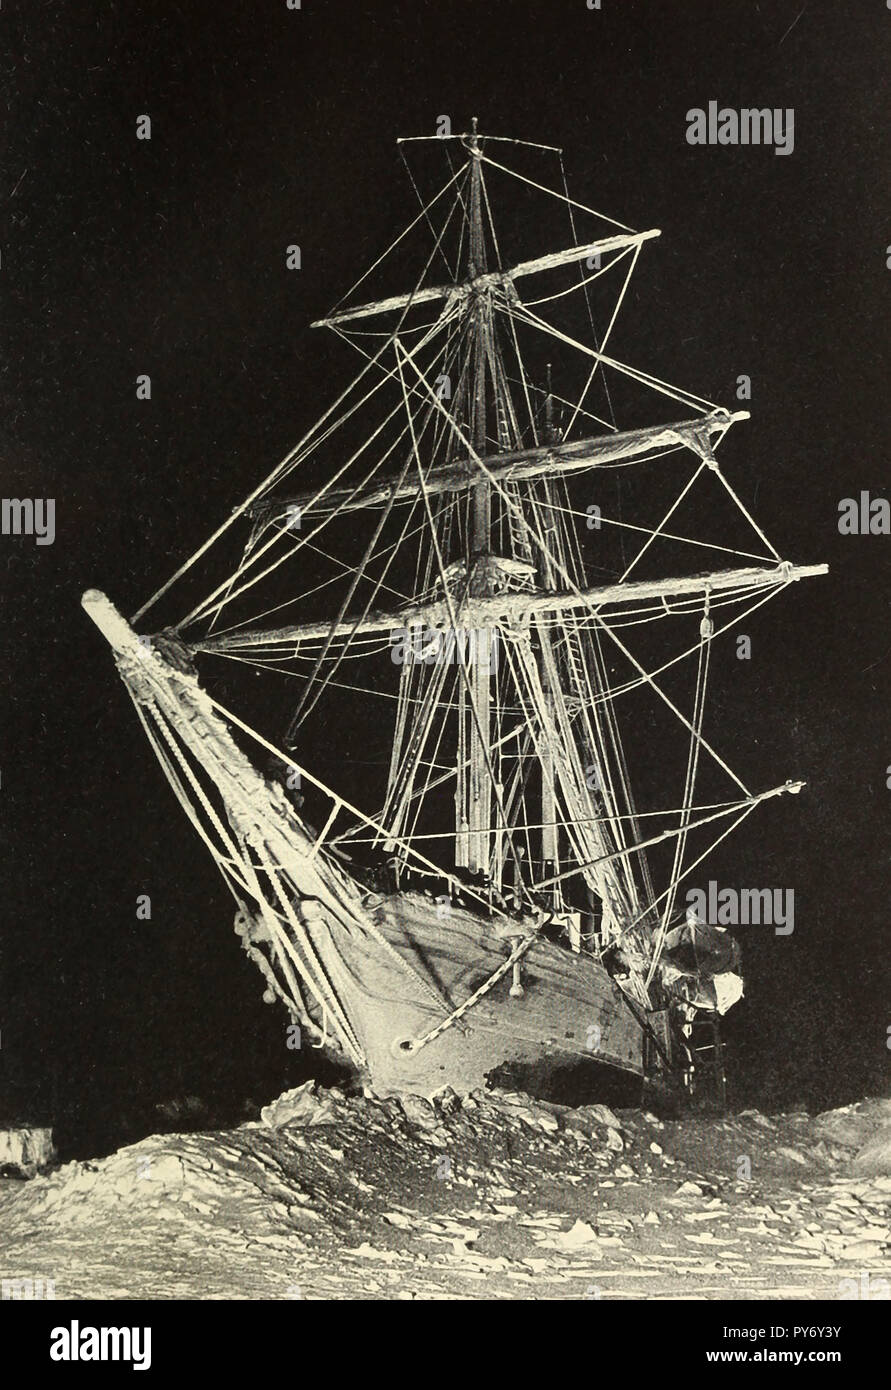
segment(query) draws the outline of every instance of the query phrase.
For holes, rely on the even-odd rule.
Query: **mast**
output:
[[[541,761],[541,818],[542,878],[548,878],[558,873],[559,840],[557,824],[556,773],[554,754],[554,741],[548,732],[543,742],[543,755]],[[553,721],[553,697],[550,672],[554,662],[549,633],[543,625],[538,634],[542,650],[541,679],[549,720]],[[545,399],[545,443],[549,448],[556,441],[554,432],[551,364],[547,363],[547,393]],[[556,588],[550,564],[543,558],[542,573],[542,586],[546,591]],[[561,893],[559,885],[555,884],[550,891],[554,910],[559,909]],[[544,649],[549,647],[546,660]]]
[[[475,389],[473,443],[478,454],[486,454],[486,338],[487,327],[483,294],[478,291],[474,297],[474,359]],[[486,269],[486,257],[481,207],[481,176],[477,130],[477,117],[472,122],[470,169],[471,184],[470,199],[469,279],[473,280]],[[485,479],[475,485],[472,502],[472,524],[471,563],[484,556],[489,552],[491,517],[490,484]]]
[[[473,645],[473,658],[469,674],[472,704],[469,745],[468,867],[471,873],[489,870],[492,791],[487,763],[491,738],[491,675],[490,670],[491,628],[487,626]],[[487,337],[490,329],[488,299],[485,289],[476,289],[472,298],[474,376],[472,437],[475,450],[481,455],[486,454],[486,433]],[[491,515],[491,485],[485,478],[474,484],[471,501],[468,574],[470,595],[477,598],[485,593],[486,559],[490,551]],[[469,281],[486,272],[486,255],[481,202],[481,172],[476,117],[473,117],[470,141]]]

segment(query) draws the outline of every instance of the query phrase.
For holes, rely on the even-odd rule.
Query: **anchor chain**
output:
[[[419,1039],[405,1040],[409,1045],[404,1049],[413,1054],[433,1041],[445,1031],[456,1023],[493,988],[496,983],[524,956],[535,942],[537,938],[533,936],[523,940],[485,982],[443,1021]]]

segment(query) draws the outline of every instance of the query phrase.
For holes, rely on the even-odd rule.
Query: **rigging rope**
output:
[[[517,179],[557,199],[567,203],[571,206],[594,216],[623,231],[633,234],[633,229],[620,222],[554,190],[502,165],[485,154],[480,154],[481,163],[488,164]]]
[[[640,242],[634,249],[634,253],[610,320],[605,331],[602,341],[597,344],[598,360],[594,362],[580,396],[575,410],[563,434],[563,440],[567,438],[573,427],[576,419],[597,371],[604,359],[603,355],[619,313],[627,290],[630,284],[641,250]],[[525,307],[529,310],[530,306],[526,303]]]
[[[706,592],[700,631],[701,637],[694,698],[691,739],[689,744],[683,796],[683,809],[679,824],[682,832],[675,841],[674,855],[670,876],[670,888],[653,948],[652,958],[646,981],[646,988],[650,985],[660,958],[669,923],[674,911],[677,885],[679,881],[687,839],[687,829],[690,818],[699,758],[701,732],[704,715],[711,646],[714,629],[709,613],[709,598]]]

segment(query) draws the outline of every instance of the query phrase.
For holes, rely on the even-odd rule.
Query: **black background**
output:
[[[752,421],[735,429],[721,452],[726,473],[790,559],[830,562],[831,576],[800,585],[765,610],[749,663],[727,656],[719,714],[725,738],[758,787],[801,775],[808,791],[764,807],[722,851],[713,875],[728,884],[795,887],[796,933],[786,939],[752,928],[746,936],[747,996],[728,1024],[735,1103],[824,1106],[887,1088],[889,843],[891,537],[840,537],[837,502],[864,489],[887,494],[888,99],[891,14],[882,2],[609,0],[595,13],[582,1],[309,0],[295,13],[283,1],[103,4],[6,0],[0,13],[4,137],[0,197],[2,495],[56,497],[56,544],[0,537],[4,637],[0,817],[4,860],[0,1105],[9,1118],[53,1118],[68,1149],[86,1153],[109,1141],[111,1116],[127,1115],[126,1133],[149,1122],[154,1102],[192,1092],[232,1112],[298,1081],[303,1063],[285,1048],[285,1015],[260,1003],[260,983],[231,930],[232,903],[158,773],[102,642],[78,606],[82,589],[97,584],[131,613],[281,457],[355,368],[344,346],[308,330],[415,212],[395,137],[432,133],[442,112],[461,130],[475,113],[486,131],[562,145],[573,194],[636,227],[661,226],[663,238],[645,249],[614,346],[618,354],[733,407],[738,374],[753,378]],[[685,112],[714,98],[722,105],[795,108],[795,153],[779,158],[768,148],[688,147]],[[284,246],[300,243],[304,269],[285,272]],[[135,377],[151,374],[152,401],[136,401]],[[138,114],[152,115],[152,141],[135,139]],[[139,893],[152,895],[152,921],[136,921]]]

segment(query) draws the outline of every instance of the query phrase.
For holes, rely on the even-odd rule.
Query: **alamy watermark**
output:
[[[843,535],[891,535],[891,504],[888,499],[882,496],[873,497],[869,490],[862,490],[857,498],[850,497],[841,499],[838,505],[839,516],[838,523],[839,533]]]
[[[794,889],[719,888],[717,882],[713,880],[708,883],[707,889],[690,889],[686,896],[688,911],[692,911],[700,922],[723,926],[756,925],[773,926],[775,935],[791,935],[794,930]]]
[[[4,535],[26,535],[34,537],[37,545],[52,545],[55,538],[55,499],[31,498],[20,499],[4,498],[0,500],[0,532]]]
[[[396,629],[390,633],[390,655],[394,665],[408,664],[451,665],[458,663],[468,666],[477,666],[484,671],[495,671],[498,658],[498,634],[496,629],[457,629],[415,626],[405,629]]]
[[[55,1283],[53,1279],[18,1277],[20,1278],[3,1278],[0,1282],[0,1300],[30,1301],[35,1300],[55,1300]]]
[[[152,1333],[151,1327],[108,1327],[82,1326],[78,1320],[71,1320],[68,1326],[55,1326],[50,1333],[50,1359],[54,1361],[76,1362],[81,1361],[131,1361],[133,1371],[149,1370],[152,1363],[151,1349]]]
[[[690,145],[773,145],[775,155],[789,155],[794,151],[794,108],[719,108],[718,101],[708,101],[707,108],[693,108],[686,112],[687,127],[686,140]]]
[[[839,1279],[839,1298],[843,1300],[886,1301],[891,1300],[891,1286],[887,1280],[881,1277],[876,1277],[866,1270],[860,1270],[859,1279],[853,1277]]]

